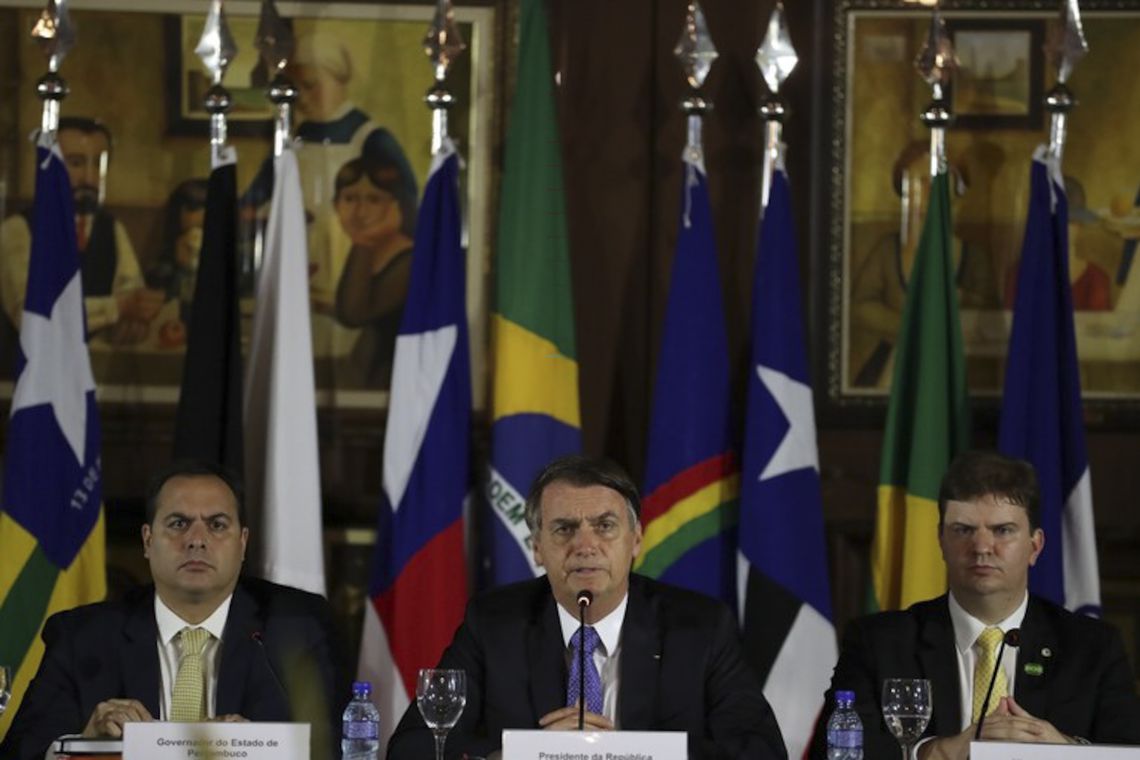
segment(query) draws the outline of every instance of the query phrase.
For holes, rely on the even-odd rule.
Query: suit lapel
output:
[[[1016,701],[1030,713],[1039,717],[1046,717],[1052,678],[1059,654],[1058,641],[1054,630],[1043,613],[1040,603],[1031,595],[1022,627],[1022,644],[1018,652],[1014,689]]]
[[[538,718],[565,705],[567,671],[565,647],[555,601],[548,584],[545,584],[533,608],[526,638],[526,661],[529,665],[529,689],[536,725]]]
[[[649,730],[656,725],[655,700],[657,694],[662,652],[660,624],[657,606],[646,594],[636,576],[631,573],[627,606],[621,632],[620,681],[617,712],[619,728]]]
[[[158,633],[154,613],[154,590],[144,594],[128,613],[123,633],[125,639],[121,657],[122,678],[126,697],[136,699],[144,704],[152,716],[157,719],[161,716],[160,695],[162,687],[157,645]]]
[[[257,651],[258,645],[253,642],[254,633],[262,633],[255,602],[239,583],[234,591],[223,634],[221,657],[217,665],[218,673],[215,700],[215,715],[240,714],[254,720],[258,719],[256,710],[245,704],[247,697],[246,688],[251,670],[256,662],[269,654]]]
[[[924,676],[931,681],[933,707],[932,726],[927,733],[942,736],[956,734],[961,731],[961,712],[956,650],[952,623],[950,617],[947,597],[943,596],[926,609],[919,619],[920,633],[919,656]]]

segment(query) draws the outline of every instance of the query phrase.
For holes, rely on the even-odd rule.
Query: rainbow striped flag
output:
[[[101,436],[94,381],[86,340],[84,307],[71,184],[55,139],[43,138],[38,151],[32,237],[26,293],[20,329],[20,350],[4,455],[3,494],[0,515],[0,663],[13,666],[14,686],[10,703],[0,719],[0,739],[4,736],[43,655],[44,647],[38,635],[45,620],[56,612],[103,599],[106,592],[104,521],[102,502]]]
[[[643,531],[642,551],[634,566],[638,572],[733,602],[736,597],[736,528],[740,487],[739,464],[732,442],[730,414],[730,379],[724,310],[706,178],[701,163],[686,159],[681,217],[652,406],[642,517]]]
[[[493,349],[492,458],[485,499],[492,514],[482,535],[490,562],[489,584],[508,583],[537,575],[523,513],[526,494],[535,475],[552,458],[580,451],[580,419],[574,322],[559,137],[553,91],[546,15],[543,0],[522,0],[520,26],[519,79],[507,138],[497,254],[497,304],[491,327]]]

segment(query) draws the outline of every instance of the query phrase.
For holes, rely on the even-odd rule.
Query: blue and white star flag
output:
[[[1030,572],[1030,590],[1072,610],[1099,616],[1100,592],[1088,458],[1085,445],[1068,254],[1068,206],[1059,164],[1042,146],[1036,151],[1031,171],[1031,198],[1021,255],[1008,353],[999,434],[1000,451],[1030,461],[1037,471],[1041,493],[1040,517],[1048,545]]]
[[[752,298],[751,355],[741,479],[738,592],[745,650],[764,682],[764,691],[777,717],[791,758],[802,757],[811,737],[838,653],[832,618],[812,392],[808,378],[797,255],[786,174],[780,169],[774,172],[769,201],[760,230]]]
[[[0,722],[2,737],[42,656],[43,646],[38,635],[44,620],[54,612],[102,599],[105,594],[104,540],[100,430],[94,382],[86,341],[84,304],[70,181],[57,146],[50,138],[41,138],[38,154],[32,235],[27,284],[20,331],[20,352],[4,455],[3,500],[0,513],[0,661],[15,667],[12,701]]]

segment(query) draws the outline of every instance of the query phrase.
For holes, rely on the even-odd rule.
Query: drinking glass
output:
[[[905,679],[897,678],[884,680],[882,696],[882,713],[889,729],[901,745],[903,753],[903,760],[910,760],[914,745],[924,732],[932,714],[932,705],[930,681],[926,679]]]
[[[464,671],[452,669],[421,669],[418,674],[417,687],[417,704],[424,721],[432,730],[435,743],[435,760],[443,760],[446,736],[461,715],[466,703],[466,680]]]
[[[6,665],[0,665],[0,716],[4,713],[9,702],[12,688],[12,669]]]

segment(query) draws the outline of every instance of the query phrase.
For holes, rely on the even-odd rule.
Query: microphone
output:
[[[576,599],[579,609],[580,624],[579,631],[579,645],[578,649],[579,659],[579,707],[578,730],[584,730],[585,696],[585,647],[584,634],[586,610],[592,604],[593,598],[592,592],[586,588],[577,593]]]
[[[263,633],[259,630],[253,630],[250,635],[250,639],[255,643],[262,654],[262,658],[283,700],[287,710],[291,710],[291,702],[287,693],[273,665],[263,639]]]
[[[1021,641],[1020,629],[1014,628],[1005,633],[998,651],[994,668],[989,683],[984,701],[983,701],[974,739],[980,740],[985,719],[996,680],[997,674],[1002,665],[1004,650],[1007,645],[1014,648],[1019,648]]]

